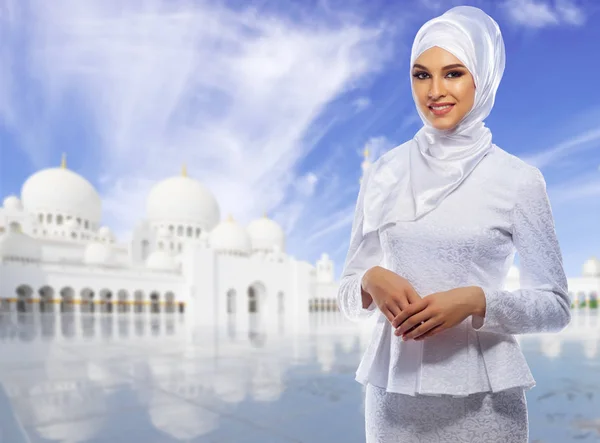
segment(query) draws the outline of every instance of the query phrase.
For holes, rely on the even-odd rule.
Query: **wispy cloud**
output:
[[[578,6],[571,0],[556,0],[553,7],[548,1],[540,0],[506,0],[503,4],[503,8],[511,20],[515,23],[522,26],[532,28],[543,28],[549,26],[565,25],[580,26],[584,24],[586,19],[584,10]]]
[[[600,144],[600,129],[591,129],[562,142],[557,145],[545,150],[529,156],[520,156],[523,160],[541,169],[546,167],[566,156],[570,156],[591,149],[597,149]]]
[[[117,232],[126,233],[144,214],[144,202],[152,183],[178,173],[181,163],[187,163],[189,175],[198,178],[214,192],[223,213],[231,213],[244,223],[276,207],[291,226],[302,214],[320,179],[317,172],[299,176],[298,164],[313,149],[326,122],[317,125],[329,103],[355,86],[358,80],[380,70],[389,54],[389,44],[380,44],[386,29],[358,25],[356,20],[343,24],[293,22],[280,15],[257,13],[256,8],[233,11],[217,4],[149,1],[134,9],[115,1],[61,2],[37,3],[28,10],[21,2],[4,3],[8,14],[1,21],[15,33],[27,28],[27,38],[0,53],[0,67],[12,82],[0,81],[0,117],[18,137],[21,145],[34,158],[37,150],[50,148],[38,143],[52,129],[47,126],[66,98],[92,117],[93,132],[100,137],[94,155],[100,158],[105,219]],[[20,74],[30,78],[44,113],[19,105],[25,91],[16,84]],[[355,105],[363,110],[369,102],[361,99]]]

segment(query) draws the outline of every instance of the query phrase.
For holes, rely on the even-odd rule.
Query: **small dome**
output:
[[[111,247],[105,244],[97,242],[90,242],[86,247],[84,254],[84,263],[92,265],[108,265],[113,264],[114,260],[114,255]]]
[[[88,220],[92,223],[99,223],[101,218],[101,199],[95,189],[85,178],[65,167],[43,169],[29,177],[22,186],[21,195],[23,206],[27,211],[34,214],[43,213],[57,213]]]
[[[272,251],[274,244],[278,246],[281,252],[285,252],[285,235],[282,228],[274,221],[266,217],[266,215],[250,223],[246,229],[250,237],[253,252],[259,250],[265,251]]]
[[[0,257],[15,258],[36,261],[41,260],[42,254],[41,244],[35,239],[17,230],[11,230],[0,236]]]
[[[21,211],[23,208],[22,204],[18,197],[17,197],[13,195],[6,197],[3,202],[3,207],[8,210],[15,211]]]
[[[148,269],[166,271],[171,271],[177,269],[178,265],[172,256],[170,256],[166,251],[158,250],[151,253],[146,260],[146,266]]]
[[[218,251],[241,253],[245,255],[249,255],[251,251],[251,240],[246,230],[236,222],[235,222],[231,216],[228,219],[218,225],[211,231],[209,241],[211,249],[214,249]]]
[[[109,227],[105,226],[102,226],[98,231],[98,237],[103,240],[109,242],[113,242],[114,238],[113,234]]]
[[[150,222],[174,222],[191,223],[210,230],[218,224],[220,217],[220,211],[216,199],[206,187],[198,181],[183,175],[169,178],[158,183],[151,189],[146,202],[147,217]]]
[[[508,272],[507,279],[515,280],[519,280],[520,276],[520,272],[518,267],[512,264]]]
[[[600,262],[594,255],[584,263],[582,272],[583,276],[590,277],[600,277]]]

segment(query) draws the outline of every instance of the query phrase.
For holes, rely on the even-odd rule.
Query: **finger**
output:
[[[413,304],[414,303],[415,303],[422,299],[421,298],[418,294],[415,289],[411,287],[407,292],[407,296],[409,303]]]
[[[383,313],[390,323],[392,322],[395,316],[394,315],[385,304],[380,307],[380,311]]]
[[[426,338],[429,338],[436,335],[444,329],[444,324],[442,323],[429,330],[429,331],[419,336],[415,337],[415,340],[422,340]]]
[[[427,332],[442,323],[442,321],[435,317],[426,321],[420,325],[412,331],[404,335],[403,338],[405,340],[409,340],[421,335]]]
[[[399,326],[396,330],[396,335],[401,335],[406,333],[415,327],[430,319],[433,315],[429,309],[425,309],[411,316],[405,321],[401,324]]]
[[[397,316],[402,312],[402,310],[395,300],[390,300],[389,304],[387,306],[388,310],[392,313],[392,320],[389,321],[391,322]]]
[[[422,311],[427,307],[427,303],[420,299],[417,303],[411,304],[405,309],[393,320],[392,325],[394,328],[398,328],[405,321],[410,317]]]

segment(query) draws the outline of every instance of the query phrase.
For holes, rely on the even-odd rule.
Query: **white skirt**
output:
[[[494,393],[490,392],[477,393],[461,398],[446,396],[428,396],[418,395],[414,397],[408,395],[395,393],[386,393],[385,389],[367,383],[365,403],[365,421],[366,443],[528,443],[529,432],[527,404],[524,389],[514,388]]]

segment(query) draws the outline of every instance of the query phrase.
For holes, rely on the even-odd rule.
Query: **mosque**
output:
[[[0,308],[4,311],[34,312],[38,311],[128,313],[191,312],[200,322],[213,323],[235,314],[238,326],[243,327],[251,318],[266,319],[279,318],[288,324],[305,321],[310,311],[335,309],[337,290],[332,259],[324,252],[315,265],[295,258],[286,252],[284,230],[265,214],[244,227],[231,217],[221,220],[219,204],[208,188],[188,175],[184,165],[181,175],[168,178],[154,185],[147,196],[145,218],[139,222],[127,242],[118,242],[108,226],[101,226],[102,202],[98,192],[88,180],[68,168],[64,154],[60,167],[44,169],[33,174],[23,184],[20,197],[12,195],[5,198],[0,213]]]
[[[281,227],[265,214],[244,228],[231,217],[221,220],[219,204],[206,186],[186,174],[185,166],[181,174],[156,183],[147,195],[145,219],[139,222],[128,242],[117,242],[109,227],[101,226],[102,204],[100,196],[88,180],[68,168],[64,154],[61,166],[38,171],[28,178],[22,186],[20,198],[13,195],[6,197],[0,210],[0,310],[37,311],[128,313],[192,312],[194,317],[203,323],[222,322],[234,314],[239,327],[248,326],[250,319],[278,319],[288,324],[305,323],[311,311],[335,311],[338,284],[334,279],[334,263],[324,252],[315,265],[296,259],[285,251],[285,235]],[[600,261],[592,256],[583,266],[582,276],[568,279],[572,306],[597,308],[597,295],[600,290]],[[519,287],[519,269],[513,265],[504,286],[510,291]],[[364,150],[363,173],[370,165],[369,152]]]

